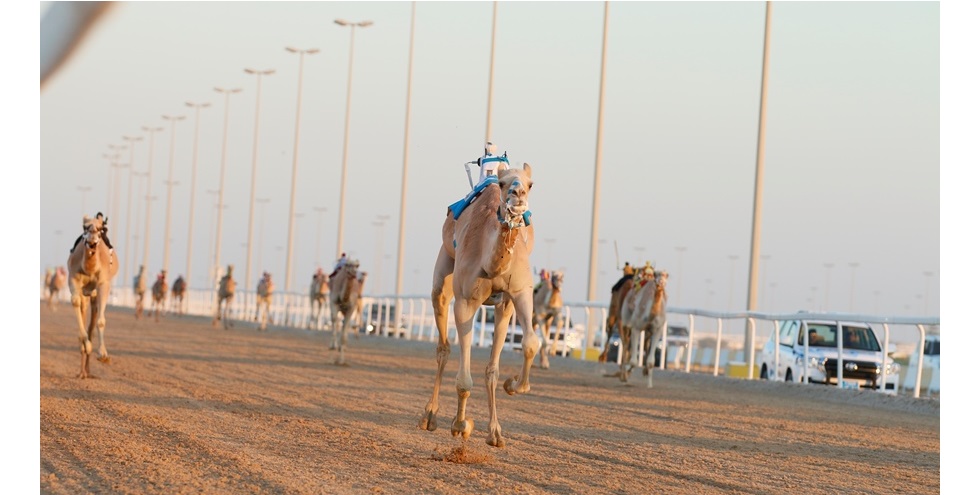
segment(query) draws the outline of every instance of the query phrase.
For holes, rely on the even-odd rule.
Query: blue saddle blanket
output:
[[[475,200],[480,194],[487,187],[491,184],[498,184],[499,182],[496,176],[487,176],[484,180],[476,185],[472,191],[463,198],[450,205],[449,209],[452,213],[454,219],[457,219],[467,206]]]

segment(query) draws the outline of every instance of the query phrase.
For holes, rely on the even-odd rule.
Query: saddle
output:
[[[482,192],[485,189],[491,184],[498,184],[499,182],[497,176],[487,176],[484,181],[477,184],[472,191],[463,198],[452,204],[448,207],[453,216],[454,219],[458,219],[460,215]]]

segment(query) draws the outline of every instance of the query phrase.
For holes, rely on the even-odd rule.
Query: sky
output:
[[[339,251],[337,244],[351,33],[333,19],[373,20],[374,26],[356,28],[348,122],[344,250],[360,260],[374,294],[394,293],[405,131],[411,2],[136,2],[115,4],[40,94],[40,267],[63,264],[80,227],[81,214],[108,213],[111,240],[136,267],[144,257],[140,237],[144,237],[144,180],[135,177],[129,204],[129,168],[111,168],[112,146],[126,145],[121,136],[144,136],[133,148],[121,150],[117,162],[144,173],[152,159],[149,274],[162,269],[167,211],[170,225],[169,278],[186,272],[190,215],[194,224],[191,287],[207,287],[216,230],[216,199],[222,163],[226,168],[220,261],[244,275],[253,165],[256,157],[255,197],[270,201],[254,208],[252,286],[262,271],[270,271],[283,286],[296,129],[299,133],[292,288],[301,291],[316,266],[331,267]],[[826,310],[902,315],[937,315],[940,301],[939,3],[930,2],[778,2],[772,12],[768,86],[758,311]],[[606,303],[622,262],[651,263],[670,272],[670,306],[744,310],[748,281],[765,11],[763,2],[613,2],[609,4],[601,175],[597,295]],[[530,199],[537,237],[532,259],[536,268],[564,269],[566,300],[583,302],[587,298],[604,10],[602,2],[500,2],[497,11],[491,140],[517,165],[531,163],[536,184]],[[493,4],[489,2],[419,2],[416,11],[408,153],[403,282],[404,294],[427,294],[445,207],[469,190],[462,164],[479,156],[485,140]],[[296,125],[299,58],[284,47],[321,49],[304,57],[300,125]],[[189,212],[194,143],[198,142],[195,211]],[[257,78],[243,69],[276,70],[262,79],[257,120]],[[198,134],[196,114],[185,102],[210,102],[200,113]],[[170,207],[167,185],[170,163],[174,182]],[[227,98],[214,87],[242,89]],[[156,127],[151,152],[145,126]],[[120,183],[116,197],[110,192],[117,171]],[[162,115],[186,116],[174,124]]]
[[[126,205],[129,169],[122,169],[119,206],[112,207],[110,147],[123,145],[122,135],[144,136],[132,153],[134,171],[153,170],[149,273],[162,268],[168,167],[173,163],[169,272],[174,276],[186,271],[189,218],[195,219],[192,287],[206,287],[215,230],[214,205],[226,137],[225,213],[220,261],[234,264],[244,276],[258,81],[243,68],[276,70],[261,80],[256,197],[269,199],[264,210],[251,286],[266,269],[283,285],[295,137],[299,59],[284,47],[321,49],[304,60],[295,212],[294,290],[301,290],[318,264],[328,269],[335,258],[349,69],[350,29],[333,23],[336,18],[375,23],[356,30],[349,111],[344,249],[363,264],[373,294],[393,293],[403,175],[411,2],[129,2],[115,4],[38,94],[35,114],[17,94],[33,94],[33,81],[5,95],[11,111],[3,127],[23,161],[39,168],[8,167],[12,184],[37,184],[39,220],[12,227],[39,240],[38,257],[20,266],[27,277],[64,262],[85,213],[108,212],[115,247],[141,263],[141,246],[126,238],[127,213],[134,217],[128,235],[142,235],[144,185],[136,183],[133,206]],[[969,8],[964,2],[777,2],[771,18],[762,221],[758,311],[847,311],[896,316],[939,316],[957,323],[967,264],[965,211],[971,211],[961,166],[970,164],[970,74],[959,70]],[[763,2],[609,2],[608,7],[597,294],[606,303],[621,262],[651,262],[670,273],[670,305],[723,311],[745,309],[755,175],[765,7]],[[491,138],[515,165],[531,163],[535,184],[530,200],[537,242],[531,259],[536,268],[564,269],[566,301],[586,300],[602,50],[604,2],[500,2],[497,11]],[[403,293],[427,295],[445,208],[469,190],[462,164],[479,156],[485,141],[491,45],[492,2],[419,2],[416,7],[409,126]],[[7,37],[31,24],[35,3],[22,2],[22,16],[4,16]],[[24,81],[37,62],[14,38],[5,44],[15,57],[22,50]],[[193,142],[198,142],[196,210],[189,210]],[[18,188],[7,185],[6,211],[21,211]],[[195,115],[185,101],[209,102],[194,133]],[[143,126],[160,126],[151,153]],[[242,88],[226,101],[213,87]],[[162,115],[186,115],[173,131]],[[129,149],[118,160],[128,165]]]

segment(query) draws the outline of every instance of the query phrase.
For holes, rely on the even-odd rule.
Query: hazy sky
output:
[[[40,267],[63,264],[80,227],[81,213],[110,212],[112,242],[125,254],[126,211],[133,213],[131,234],[142,235],[143,200],[127,208],[128,170],[123,168],[118,213],[111,213],[109,145],[123,145],[122,135],[142,135],[141,126],[161,126],[153,150],[150,274],[161,269],[171,133],[163,114],[188,116],[175,127],[170,277],[185,272],[195,114],[184,102],[210,102],[200,118],[192,287],[205,287],[215,228],[215,198],[204,191],[218,189],[226,100],[213,87],[242,88],[229,102],[222,264],[233,263],[243,278],[253,157],[257,79],[243,68],[277,70],[262,80],[255,196],[268,199],[260,240],[260,207],[256,209],[253,281],[266,269],[283,285],[294,143],[299,60],[283,47],[319,48],[322,52],[305,57],[297,174],[294,290],[304,291],[318,260],[328,270],[335,259],[349,59],[350,29],[332,23],[337,18],[374,21],[374,26],[356,29],[349,140],[344,247],[370,272],[369,293],[394,292],[409,50],[410,2],[140,2],[116,4],[40,94]],[[940,314],[940,4],[935,2],[775,2],[772,17],[764,192],[760,310],[780,312],[807,309],[905,315]],[[652,262],[670,272],[670,306],[745,309],[754,186],[765,6],[764,2],[610,2],[609,9],[602,174],[598,295],[604,303],[618,275],[614,245],[618,244],[619,262]],[[530,200],[536,232],[534,266],[565,269],[566,300],[581,301],[586,298],[604,6],[603,2],[501,2],[498,7],[492,138],[516,165],[531,163],[536,181]],[[492,2],[419,2],[416,9],[403,293],[427,295],[446,206],[469,190],[462,164],[480,155],[485,137],[491,39]],[[145,171],[150,156],[147,138],[134,147],[134,170]],[[383,215],[390,216],[382,228],[373,225]],[[137,178],[134,198],[145,194]]]

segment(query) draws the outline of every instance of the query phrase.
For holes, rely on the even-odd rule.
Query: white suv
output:
[[[762,350],[759,359],[761,379],[769,379],[800,382],[806,375],[808,382],[838,384],[838,341],[837,322],[818,320],[792,320],[781,323],[780,330],[778,364],[775,368],[775,340],[773,334]],[[842,329],[843,386],[864,387],[879,389],[882,382],[881,369],[885,374],[885,392],[896,394],[899,388],[899,365],[889,357],[883,362],[884,353],[873,329],[866,323],[838,322],[838,327]],[[811,336],[806,348],[805,334]],[[805,357],[807,347],[807,366]]]

